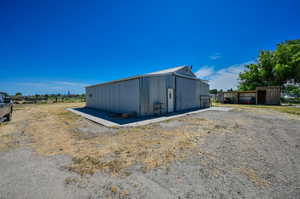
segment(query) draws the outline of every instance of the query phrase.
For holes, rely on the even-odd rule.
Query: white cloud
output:
[[[197,77],[199,78],[208,79],[209,81],[210,89],[221,89],[225,90],[230,89],[237,89],[238,81],[238,76],[240,72],[244,71],[244,66],[248,64],[254,63],[254,61],[251,61],[240,64],[238,64],[230,66],[229,67],[218,70],[217,71],[213,70],[213,67],[207,68],[206,66],[204,72],[209,71],[213,71],[209,74],[208,72],[209,75],[200,74],[202,70],[202,69],[196,72]]]
[[[211,76],[214,72],[214,68],[213,67],[205,66],[204,67],[200,69],[195,73],[198,78],[203,78]]]
[[[212,60],[216,60],[221,58],[222,57],[220,53],[216,53],[208,57]]]
[[[88,85],[84,83],[73,82],[61,81],[60,81],[55,81],[57,82],[52,82],[59,85],[69,86],[73,86],[84,87]]]

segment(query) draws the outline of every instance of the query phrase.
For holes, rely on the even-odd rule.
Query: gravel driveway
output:
[[[121,129],[109,129],[81,118],[67,125],[67,120],[62,120],[63,124],[55,123],[55,118],[49,110],[44,112],[40,109],[32,108],[27,108],[17,111],[13,122],[0,127],[0,199],[32,199],[49,198],[62,199],[68,198],[72,199],[140,198],[165,199],[201,198],[300,198],[300,119],[286,114],[268,110],[262,110],[251,111],[235,109],[229,112],[209,111],[159,123],[150,127]],[[120,172],[111,172],[95,165],[102,162],[93,162],[93,173],[79,173],[87,170],[70,169],[76,159],[83,155],[116,160],[124,167],[120,167]],[[108,147],[114,147],[117,143],[126,147],[125,135],[138,131],[134,136],[143,135],[139,138],[143,144],[136,149],[126,148],[127,152],[119,151],[110,152],[104,143],[109,139]],[[50,125],[40,128],[44,121],[41,117],[38,126],[30,116],[39,117],[38,112],[51,121]],[[146,145],[159,136],[162,143]],[[145,147],[150,152],[143,156],[135,150],[143,151]],[[149,155],[156,164],[145,168],[149,161]],[[45,140],[46,132],[51,132],[56,135]],[[182,134],[188,138],[175,141]],[[175,143],[172,147],[173,151],[169,148],[169,140]],[[98,147],[87,150],[88,145],[94,145]],[[129,137],[130,143],[134,142],[134,137]],[[132,155],[122,156],[129,151]],[[65,125],[65,132],[59,127]],[[170,137],[173,130],[176,137]],[[167,158],[166,151],[172,155]],[[105,148],[105,153],[98,153]],[[96,153],[100,156],[91,156]],[[83,162],[90,160],[84,158]],[[58,133],[65,135],[60,137]],[[59,108],[63,110],[65,106]]]

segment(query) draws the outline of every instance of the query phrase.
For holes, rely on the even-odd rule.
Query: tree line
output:
[[[50,103],[69,102],[84,102],[85,100],[85,94],[39,94],[28,96],[23,96],[22,93],[19,92],[14,95],[16,96],[12,96],[13,101],[17,104],[27,104],[46,103]]]

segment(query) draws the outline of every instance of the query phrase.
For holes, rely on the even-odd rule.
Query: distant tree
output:
[[[283,86],[287,82],[291,80],[299,84],[300,80],[300,39],[296,40],[292,40],[284,42],[278,45],[275,51],[261,51],[258,58],[257,63],[253,64],[246,65],[246,70],[239,75],[239,89],[244,90],[252,90],[259,86],[263,86],[274,85]]]
[[[300,97],[300,88],[296,86],[292,85],[288,85],[287,87],[286,85],[285,91],[286,93],[292,96],[296,97]]]
[[[218,90],[217,92],[217,89],[213,89],[208,92],[211,94],[217,94]]]
[[[18,92],[14,95],[17,96],[22,96],[22,93],[20,92]]]

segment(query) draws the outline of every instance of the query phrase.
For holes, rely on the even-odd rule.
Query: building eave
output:
[[[97,84],[84,87],[87,88],[96,87],[99,86],[106,85],[120,82],[132,80],[147,77],[155,77],[159,76],[175,74],[177,72],[173,70],[180,70],[185,67],[189,67],[190,66],[182,65],[184,66],[180,66],[173,68],[169,69],[155,72],[151,73],[149,73],[142,75],[135,76],[111,81]],[[169,70],[170,72],[167,71]],[[187,77],[186,75],[185,77]]]

